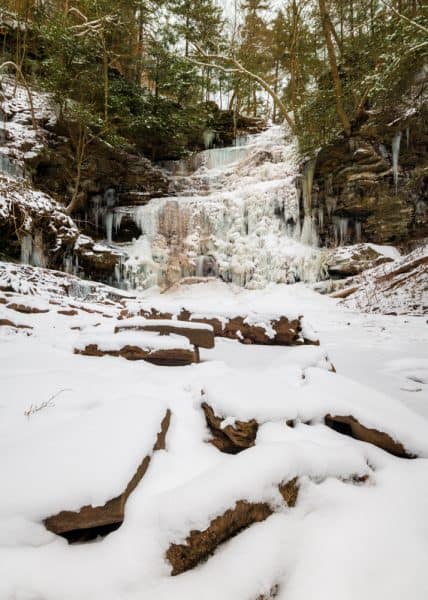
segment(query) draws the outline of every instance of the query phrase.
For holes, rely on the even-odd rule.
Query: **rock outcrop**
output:
[[[311,201],[312,211],[315,216],[322,244],[328,246],[362,242],[387,243],[398,244],[428,236],[428,106],[426,94],[426,83],[422,75],[402,99],[402,103],[386,109],[367,113],[365,121],[348,141],[342,138],[322,148],[316,159]]]

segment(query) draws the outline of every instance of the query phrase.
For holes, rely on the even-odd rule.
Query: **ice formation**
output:
[[[183,166],[176,167],[171,180],[172,197],[153,199],[146,205],[125,209],[141,231],[141,237],[123,246],[129,256],[124,271],[124,286],[136,289],[145,289],[152,286],[167,287],[185,276],[218,276],[223,280],[251,289],[266,287],[269,282],[284,283],[319,280],[323,272],[323,257],[317,246],[316,218],[312,213],[310,197],[314,166],[313,160],[305,171],[303,200],[301,209],[296,181],[298,172],[297,155],[293,142],[285,144],[282,127],[272,127],[260,135],[242,139],[234,147],[206,150],[197,156],[197,170],[183,177]],[[112,227],[119,227],[125,208],[114,209],[109,218],[104,217],[107,239],[111,240]]]
[[[402,133],[400,130],[394,137],[392,143],[392,156],[393,174],[395,187],[397,192],[398,180],[398,176],[399,156],[401,141]]]

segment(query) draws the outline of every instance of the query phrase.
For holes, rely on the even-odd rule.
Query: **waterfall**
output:
[[[123,266],[121,274],[123,287],[141,290],[154,286],[164,289],[184,277],[197,275],[201,277],[216,276],[227,282],[253,289],[265,287],[269,282],[288,283],[303,280],[314,281],[323,276],[323,264],[318,246],[317,220],[310,209],[305,216],[301,230],[298,192],[296,182],[299,170],[294,142],[284,143],[284,131],[278,125],[261,134],[237,141],[239,145],[230,148],[212,149],[200,152],[194,163],[202,165],[187,176],[171,175],[171,186],[176,192],[176,196],[152,199],[147,205],[122,207],[111,210],[113,217],[112,224],[108,223],[107,237],[111,227],[120,229],[121,213],[133,221],[142,234],[136,239],[119,247],[130,256]],[[305,194],[307,205],[310,199],[315,161],[305,171]],[[170,168],[171,173],[177,172],[174,168]]]
[[[398,176],[399,156],[402,133],[400,130],[394,137],[392,143],[392,155],[393,175],[396,192],[398,187]]]

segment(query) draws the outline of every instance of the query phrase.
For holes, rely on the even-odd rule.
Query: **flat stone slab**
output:
[[[142,360],[162,366],[183,366],[198,362],[198,358],[196,350],[185,337],[176,335],[166,335],[162,336],[154,332],[123,331],[118,333],[94,332],[84,332],[74,348],[74,353],[87,356],[119,356],[132,361]]]
[[[115,329],[116,333],[123,331],[131,331],[129,330],[156,332],[162,335],[168,335],[173,334],[185,337],[195,346],[210,349],[214,347],[215,343],[214,328],[211,324],[180,321],[169,319],[147,319],[143,317],[134,317],[120,322]]]

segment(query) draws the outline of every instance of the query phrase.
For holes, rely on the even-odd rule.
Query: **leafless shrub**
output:
[[[47,400],[38,404],[31,404],[29,408],[24,411],[24,415],[28,418],[33,415],[47,408],[51,408],[55,406],[54,399],[58,397],[62,393],[68,391],[72,391],[69,389],[62,389],[53,395]]]

